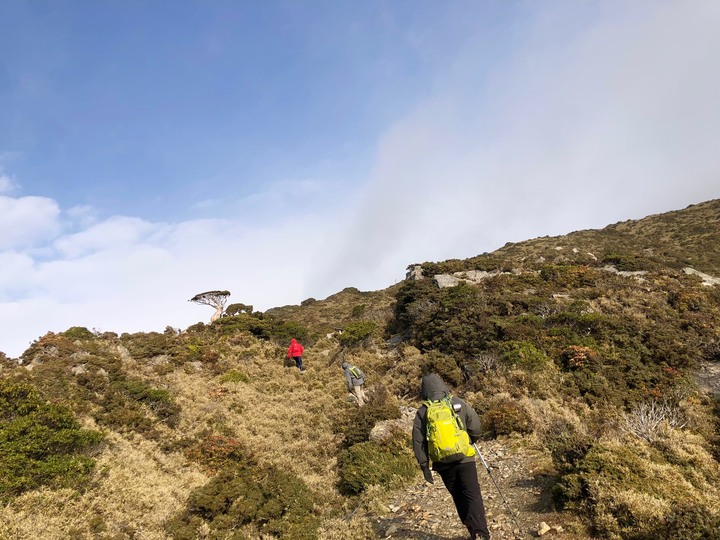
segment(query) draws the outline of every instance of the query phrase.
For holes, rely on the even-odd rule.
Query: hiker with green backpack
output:
[[[341,367],[344,371],[345,378],[347,383],[348,391],[354,395],[357,400],[358,406],[361,407],[367,402],[364,390],[365,379],[365,375],[359,367],[352,365],[347,362],[343,362]]]
[[[479,538],[486,540],[490,538],[475,460],[475,450],[474,443],[480,438],[481,432],[480,420],[474,409],[461,399],[452,395],[443,380],[437,374],[430,374],[422,378],[421,394],[424,401],[416,415],[413,426],[413,449],[426,481],[433,484],[433,477],[430,467],[439,474],[452,497],[460,519],[467,528],[472,540]]]

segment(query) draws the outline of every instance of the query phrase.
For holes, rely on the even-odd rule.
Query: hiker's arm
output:
[[[353,385],[352,384],[352,377],[349,370],[346,369],[344,372],[347,383],[348,390],[351,390]]]
[[[425,435],[424,424],[422,412],[425,409],[423,405],[417,412],[413,425],[412,437],[413,443],[413,450],[420,467],[429,467],[429,458],[427,448],[427,443]]]
[[[462,405],[461,410],[463,414],[462,418],[465,424],[465,428],[470,438],[473,443],[479,440],[482,434],[482,426],[479,417],[474,409],[464,401],[460,400]]]

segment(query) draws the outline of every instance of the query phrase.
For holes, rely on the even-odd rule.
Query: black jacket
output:
[[[427,407],[424,403],[418,410],[413,425],[413,450],[420,467],[428,466],[429,461],[426,435],[427,431],[426,421],[427,417]],[[459,404],[461,409],[457,412],[473,444],[481,438],[481,426],[479,418],[474,409],[461,399],[454,396],[450,399],[453,404]],[[439,400],[450,394],[449,389],[441,378],[435,374],[429,374],[422,379],[421,393],[424,400]],[[435,470],[454,466],[446,464],[437,463],[432,465]],[[459,463],[473,461],[475,457],[466,457]]]

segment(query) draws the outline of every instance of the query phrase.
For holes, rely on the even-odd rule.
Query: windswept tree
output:
[[[209,291],[197,294],[189,300],[189,301],[204,305],[208,305],[215,308],[215,312],[212,316],[210,322],[213,322],[222,316],[226,302],[231,293],[226,290],[222,291],[216,290],[214,291]]]

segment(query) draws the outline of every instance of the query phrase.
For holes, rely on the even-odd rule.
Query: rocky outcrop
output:
[[[453,287],[463,282],[473,284],[477,284],[488,278],[503,274],[509,274],[509,272],[503,272],[495,271],[491,272],[478,270],[471,270],[467,271],[462,271],[451,274],[437,274],[433,278],[439,288]]]
[[[691,275],[695,275],[701,278],[703,286],[711,286],[720,285],[720,278],[717,278],[704,273],[689,267],[683,269],[685,274]]]
[[[421,265],[413,265],[409,267],[408,266],[408,270],[406,274],[406,280],[412,281],[416,281],[420,280],[424,278],[423,270]]]

